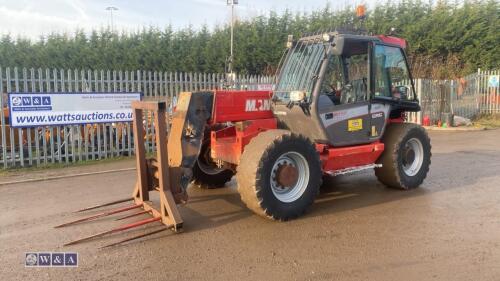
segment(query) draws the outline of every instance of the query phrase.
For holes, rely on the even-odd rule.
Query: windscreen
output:
[[[325,49],[323,42],[313,41],[299,41],[295,46],[290,49],[285,60],[278,73],[278,81],[274,93],[275,98],[279,100],[286,101],[289,97],[290,92],[295,91],[301,91],[305,92],[307,97],[310,97],[314,87],[315,82],[317,81],[319,69],[322,61],[325,56]]]

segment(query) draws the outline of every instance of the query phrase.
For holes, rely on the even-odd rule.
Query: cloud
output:
[[[84,27],[85,24],[78,18],[67,18],[59,16],[48,15],[27,9],[17,10],[4,7],[0,7],[0,24],[3,28],[2,33],[11,33],[14,35],[19,35],[32,38],[43,34],[47,34],[54,31],[65,31],[73,29],[73,30],[77,27]]]
[[[87,19],[89,18],[83,7],[84,5],[80,2],[82,1],[74,0],[66,0],[65,2],[71,7],[79,14],[81,18]]]
[[[40,36],[52,33],[71,33],[78,29],[82,29],[89,32],[93,29],[107,26],[109,17],[104,8],[98,12],[93,11],[93,16],[89,16],[85,6],[80,0],[65,0],[49,2],[43,6],[38,6],[36,2],[30,2],[34,5],[27,5],[22,8],[8,7],[0,5],[0,35],[9,33],[14,37],[25,37],[36,40],[40,38]],[[137,28],[137,26],[121,21],[118,29],[123,29],[132,30]]]
[[[196,4],[207,5],[215,6],[220,7],[226,6],[227,5],[227,1],[223,0],[193,0]]]
[[[104,10],[106,6],[116,6],[120,9],[114,15],[114,25],[117,30],[135,31],[150,25],[161,27],[172,24],[174,29],[181,28],[191,25],[196,29],[205,23],[210,27],[229,22],[230,18],[230,10],[226,5],[226,0],[166,0],[160,1],[154,0],[20,0],[0,0],[0,34],[10,33],[13,37],[22,36],[37,40],[40,36],[56,32],[72,33],[78,28],[88,32],[96,28],[106,27],[109,23],[109,13]],[[240,0],[235,10],[236,17],[240,19],[246,19],[268,13],[272,10],[280,12],[287,8],[293,11],[308,11],[323,7],[328,1],[335,7],[348,2],[344,0]],[[368,3],[376,2],[376,0],[364,0]]]

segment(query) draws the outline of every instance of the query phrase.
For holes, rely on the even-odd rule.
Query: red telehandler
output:
[[[138,179],[133,195],[134,204],[102,215],[138,208],[145,209],[136,214],[149,213],[154,217],[98,234],[97,236],[126,229],[154,221],[161,221],[171,229],[180,230],[183,222],[177,208],[178,203],[187,201],[186,189],[192,182],[206,188],[221,187],[235,175],[242,201],[256,214],[275,220],[286,221],[300,216],[314,201],[319,191],[324,175],[340,175],[374,168],[377,179],[388,187],[407,190],[418,187],[425,180],[431,161],[431,145],[427,133],[421,126],[405,122],[405,113],[420,111],[405,52],[406,40],[391,36],[371,36],[346,32],[329,32],[307,36],[287,43],[288,50],[277,72],[277,81],[273,91],[242,91],[220,90],[181,93],[175,110],[169,119],[166,103],[138,102],[133,104],[135,115],[135,133]],[[142,110],[152,110],[155,115],[157,158],[146,159],[143,143]],[[156,190],[160,191],[160,211],[153,207],[148,194]]]

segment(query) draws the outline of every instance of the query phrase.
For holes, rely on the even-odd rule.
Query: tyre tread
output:
[[[260,187],[260,182],[268,180],[261,178],[263,174],[264,164],[268,161],[270,156],[269,151],[275,150],[277,145],[284,141],[290,141],[294,139],[301,141],[311,142],[302,135],[294,134],[287,130],[269,130],[259,134],[258,136],[254,137],[246,147],[241,157],[240,164],[237,169],[237,174],[238,190],[242,200],[248,208],[257,214],[275,220],[286,220],[295,218],[301,215],[305,210],[284,215],[273,214],[262,198]],[[316,160],[320,166],[319,154],[315,150],[311,143],[312,152],[316,155]],[[321,183],[321,176],[319,176],[320,180],[317,191],[318,193]],[[312,200],[308,204],[312,204],[314,200],[315,194]]]
[[[431,162],[431,155],[432,157],[430,139],[425,129],[419,125],[408,123],[396,123],[388,125],[386,130],[382,139],[382,141],[385,145],[385,150],[376,163],[382,164],[382,168],[375,168],[375,174],[380,182],[391,188],[407,190],[418,187],[423,181],[429,170]],[[423,177],[417,179],[417,184],[409,185],[402,177],[402,175],[398,165],[399,152],[400,146],[406,137],[412,130],[418,130],[423,138],[423,141],[427,143],[429,147],[428,163],[423,162],[422,167],[424,170]]]

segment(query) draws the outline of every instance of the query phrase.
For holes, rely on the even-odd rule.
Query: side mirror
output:
[[[406,95],[408,91],[408,88],[405,86],[398,86],[397,88],[399,93]]]
[[[300,102],[306,99],[306,93],[302,91],[292,91],[290,94],[290,101],[293,102]]]
[[[392,94],[393,98],[400,99],[407,99],[408,94],[409,90],[407,86],[395,86]]]

